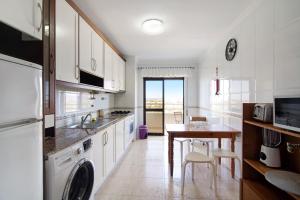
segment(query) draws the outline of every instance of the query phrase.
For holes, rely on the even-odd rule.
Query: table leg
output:
[[[218,138],[218,148],[221,149],[221,138]],[[221,165],[221,158],[218,159],[219,165]]]
[[[169,146],[168,151],[169,160],[170,172],[170,176],[173,176],[173,164],[174,166],[173,153],[174,142],[174,138],[170,133],[169,136],[169,141],[168,148]]]
[[[235,175],[235,159],[231,159],[231,173],[233,179]],[[234,152],[235,150],[235,136],[232,136],[231,141],[231,151]]]

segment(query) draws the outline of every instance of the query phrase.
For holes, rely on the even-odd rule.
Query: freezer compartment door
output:
[[[17,200],[22,199],[39,200],[43,199],[43,166],[42,143],[42,121],[30,124],[25,124],[22,126],[11,127],[11,129],[0,129],[0,157],[1,161],[0,168],[0,199],[4,199]]]
[[[0,125],[4,123],[9,123],[21,120],[32,118],[38,119],[42,119],[42,72],[41,67],[36,66],[33,64],[29,65],[28,62],[17,59],[8,56],[0,55],[0,114]]]

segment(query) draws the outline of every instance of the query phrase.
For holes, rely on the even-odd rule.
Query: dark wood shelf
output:
[[[244,159],[244,163],[245,162],[249,165],[254,169],[260,173],[260,174],[265,175],[266,172],[272,170],[276,170],[276,168],[272,168],[268,167],[259,161],[255,160],[248,159]]]
[[[244,120],[245,125],[246,124],[249,124],[255,126],[267,129],[283,134],[291,136],[298,138],[300,138],[300,133],[295,132],[284,129],[277,127],[270,123],[266,123],[260,122],[253,120]]]
[[[274,170],[281,170],[278,168],[272,168],[265,165],[259,161],[255,160],[248,159],[244,159],[244,163],[245,162],[248,164],[254,169],[260,173],[260,174],[265,175],[267,171]],[[298,200],[300,200],[300,197],[294,194],[290,193],[288,193],[289,195]]]
[[[279,200],[280,198],[277,191],[272,188],[271,188],[264,184],[257,181],[245,179],[243,181],[244,188],[247,188],[247,190],[251,190],[252,193],[255,193],[248,196],[247,196],[248,198],[246,199],[253,199],[251,198],[258,199],[266,199]]]

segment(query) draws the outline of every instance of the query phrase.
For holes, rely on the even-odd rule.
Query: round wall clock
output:
[[[229,40],[226,47],[225,54],[226,60],[231,61],[233,60],[236,54],[237,48],[237,43],[236,39],[233,38]]]

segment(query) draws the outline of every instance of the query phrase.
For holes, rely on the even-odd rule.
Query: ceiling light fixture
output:
[[[145,21],[144,21],[142,25],[143,31],[148,34],[152,35],[156,35],[162,33],[163,31],[163,21],[158,19],[149,19]]]

